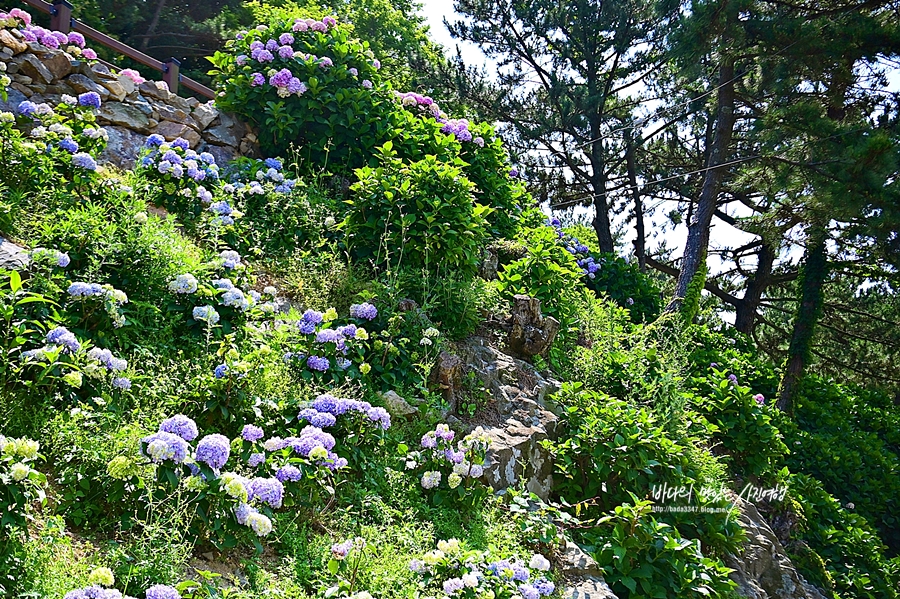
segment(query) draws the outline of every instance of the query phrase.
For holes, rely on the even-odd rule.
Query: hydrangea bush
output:
[[[353,37],[351,25],[339,23],[332,16],[321,19],[287,19],[276,16],[268,23],[238,34],[236,39],[228,41],[224,52],[217,52],[211,59],[216,68],[212,73],[218,92],[216,102],[220,108],[237,113],[260,127],[260,146],[269,155],[286,155],[294,145],[305,167],[309,170],[327,165],[334,168],[354,168],[366,163],[378,143],[387,139],[391,121],[387,117],[393,105],[377,73],[380,64],[365,43]]]
[[[168,143],[160,134],[153,134],[148,137],[137,163],[139,178],[144,187],[143,191],[153,202],[174,212],[188,221],[196,219],[212,204],[213,196],[212,191],[219,178],[219,168],[212,154],[205,152],[199,154],[190,148],[189,142],[181,137]]]
[[[475,599],[490,597],[497,599],[536,599],[552,595],[556,588],[554,583],[547,578],[547,573],[550,569],[550,562],[543,555],[535,554],[526,562],[515,557],[502,559],[496,559],[487,552],[466,550],[457,539],[438,541],[437,548],[410,562],[409,569],[420,577],[424,592],[435,593],[442,599],[458,598]]]
[[[446,424],[438,424],[436,428],[423,436],[420,441],[420,449],[407,454],[405,460],[405,469],[414,473],[418,477],[421,488],[430,495],[434,504],[438,505],[448,502],[473,507],[482,503],[490,490],[480,480],[484,473],[484,463],[490,444],[490,438],[480,426],[454,444],[455,432]]]
[[[31,14],[19,8],[14,8],[7,13],[0,10],[0,28],[18,29],[23,40],[27,42],[38,43],[46,48],[55,50],[60,49],[75,57],[91,60],[98,59],[95,50],[86,47],[86,41],[83,35],[77,32],[64,33],[59,31],[54,31],[32,24]]]
[[[8,537],[14,529],[23,529],[30,518],[30,513],[35,505],[44,502],[45,496],[43,488],[46,484],[46,477],[34,467],[34,463],[40,458],[38,442],[27,438],[9,439],[0,434],[0,538]]]

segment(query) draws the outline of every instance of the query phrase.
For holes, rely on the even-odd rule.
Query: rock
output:
[[[479,268],[479,276],[483,279],[487,281],[495,280],[497,278],[498,264],[498,254],[490,248],[485,248]]]
[[[546,421],[536,425],[528,425],[511,418],[504,422],[502,426],[491,427],[485,429],[491,440],[491,444],[485,462],[484,475],[489,485],[496,491],[516,486],[522,478],[526,480],[526,489],[544,500],[548,499],[553,485],[553,464],[548,453],[541,445],[541,441],[550,437],[547,428],[554,428],[558,418],[550,412],[544,412]]]
[[[111,73],[110,69],[104,64],[97,62],[89,65],[90,73],[84,73],[93,78],[93,76],[106,75],[110,75]]]
[[[123,85],[117,80],[110,80],[99,83],[109,92],[111,99],[120,102],[127,97],[128,93]]]
[[[101,100],[105,101],[109,96],[109,91],[102,87],[86,76],[80,73],[75,73],[66,78],[66,83],[72,87],[78,94],[89,92],[94,92],[101,96]]]
[[[738,584],[737,593],[750,599],[824,599],[823,594],[803,579],[794,567],[772,529],[754,505],[739,498],[733,497],[740,511],[739,521],[747,536],[746,542],[740,555],[726,555],[724,561],[726,566],[734,570],[729,576]]]
[[[145,133],[149,132],[149,119],[137,108],[129,103],[119,102],[106,102],[102,104],[98,114],[98,119],[102,122],[109,123]]]
[[[200,131],[202,131],[208,127],[218,115],[218,112],[211,103],[204,103],[196,106],[191,113],[191,117],[197,122]]]
[[[50,83],[54,81],[54,76],[38,57],[33,54],[28,54],[17,60],[20,72],[30,77],[36,82]]]
[[[602,576],[602,571],[599,566],[593,558],[582,550],[577,544],[567,539],[562,550],[558,555],[558,561],[557,568],[562,577],[571,578],[598,577]]]
[[[186,125],[198,131],[201,129],[195,120],[189,116],[188,112],[180,108],[163,104],[157,104],[155,108],[159,116],[154,116],[157,120],[164,121],[170,121]]]
[[[153,108],[145,99],[138,95],[138,99],[128,102],[132,105],[139,110],[144,114],[149,117],[151,117],[153,113]]]
[[[412,311],[418,309],[418,304],[413,299],[405,298],[398,303],[398,311],[403,312],[407,312]]]
[[[21,270],[27,267],[30,261],[28,253],[25,249],[0,237],[0,268],[11,270]]]
[[[17,63],[13,62],[8,62],[7,67],[7,71],[6,71],[8,75],[12,75],[18,73],[19,69],[19,65]]]
[[[72,63],[70,57],[64,52],[55,51],[44,56],[41,60],[43,64],[50,72],[54,80],[61,80],[71,73],[73,69]]]
[[[384,402],[387,410],[392,416],[399,417],[407,417],[418,413],[418,409],[410,404],[393,390],[381,394],[381,398]]]
[[[34,82],[32,78],[25,75],[16,74],[11,76],[11,80],[15,82],[19,83],[23,85],[29,85]]]
[[[509,320],[510,327],[508,339],[508,344],[514,355],[529,359],[533,356],[546,354],[559,330],[560,324],[554,317],[542,317],[539,299],[523,295],[514,295],[512,313]]]
[[[10,89],[17,91],[27,99],[32,97],[34,93],[30,86],[25,86],[20,83],[15,82],[10,85]]]
[[[193,149],[201,140],[200,134],[193,129],[182,123],[178,123],[170,121],[161,121],[153,131],[163,136],[166,140],[171,141],[179,137],[181,137],[188,141]]]
[[[207,128],[204,132],[205,136],[210,143],[217,145],[224,145],[237,147],[241,139],[236,127],[230,127],[223,124],[216,125],[218,126]]]
[[[120,86],[124,89],[126,96],[130,96],[132,94],[136,91],[137,87],[132,79],[128,77],[123,75],[119,75],[116,80]]]
[[[197,98],[193,97],[188,97],[184,99],[186,103],[192,110],[200,104],[200,102]]]
[[[6,29],[0,29],[0,44],[10,49],[13,54],[20,54],[28,49],[28,45],[15,37]]]
[[[106,147],[99,157],[101,161],[109,162],[121,168],[127,169],[132,167],[138,154],[142,148],[147,137],[127,128],[116,126],[105,126],[109,139]]]
[[[476,374],[489,394],[496,400],[498,409],[503,416],[512,415],[519,406],[518,401],[528,401],[528,405],[548,409],[555,408],[547,401],[549,396],[558,391],[560,387],[559,382],[542,376],[532,365],[501,352],[489,346],[483,338],[473,337],[457,348],[460,356],[468,368]]]
[[[448,413],[455,412],[461,388],[464,371],[462,359],[446,351],[441,351],[437,359],[436,363],[429,376],[429,388],[436,390],[440,393],[448,407]]]
[[[234,147],[209,145],[206,149],[206,151],[213,155],[217,164],[221,166],[226,164],[236,157],[236,151]]]
[[[562,595],[564,599],[619,599],[602,579],[598,580],[590,578],[585,580],[579,581],[567,586],[563,590]]]
[[[162,81],[146,81],[140,85],[139,90],[142,95],[165,101],[172,95],[166,83]]]
[[[11,87],[6,92],[6,100],[4,103],[3,98],[0,98],[0,111],[7,112],[15,112],[18,105],[28,99],[26,95],[14,87],[19,84],[13,83]]]

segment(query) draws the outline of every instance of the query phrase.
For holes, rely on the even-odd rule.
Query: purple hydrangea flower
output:
[[[78,143],[71,138],[65,138],[58,143],[59,147],[64,150],[73,154],[77,152],[79,148]]]
[[[25,100],[19,103],[17,107],[17,111],[21,114],[25,116],[29,116],[33,114],[37,111],[37,105],[33,102]]]
[[[276,478],[254,478],[250,483],[251,497],[257,499],[273,508],[277,508],[281,507],[283,500],[284,488],[281,481]]]
[[[265,84],[265,76],[260,73],[253,73],[251,76],[251,81],[250,85],[254,87],[259,86]]]
[[[81,349],[81,345],[73,333],[71,333],[66,327],[57,327],[50,331],[46,336],[46,341],[52,344],[64,346],[66,352],[74,353]]]
[[[363,303],[361,304],[353,304],[350,308],[350,315],[354,318],[358,318],[371,321],[377,317],[378,312],[375,306],[369,303]]]
[[[283,483],[289,481],[297,482],[302,478],[302,472],[296,467],[292,465],[284,465],[276,473],[276,478]]]
[[[734,384],[737,384],[738,380],[736,375],[734,374],[729,374],[728,377],[727,377],[730,382]]]
[[[146,444],[143,450],[144,455],[148,456],[154,463],[158,463],[168,460],[178,463],[183,463],[188,455],[188,445],[186,441],[177,435],[165,431],[161,431],[142,438],[142,444]]]
[[[91,171],[97,171],[97,163],[90,154],[82,153],[73,154],[72,161],[72,165]]]
[[[181,599],[180,593],[173,587],[166,585],[155,585],[145,590],[145,595],[146,599]]]
[[[378,407],[374,407],[367,411],[367,416],[369,420],[378,423],[383,430],[390,428],[391,422],[390,415],[384,408]]]
[[[150,147],[157,146],[157,147],[165,142],[165,138],[161,135],[157,134],[151,134],[145,142],[145,146]]]
[[[180,148],[184,150],[188,150],[190,148],[190,144],[185,138],[177,137],[171,144],[173,147]]]
[[[264,436],[264,432],[262,428],[251,424],[248,424],[243,427],[241,435],[243,439],[249,442],[254,442],[260,440]]]
[[[293,35],[289,33],[282,33],[279,37],[278,41],[282,45],[289,45],[293,44],[295,40]]]
[[[361,84],[363,88],[368,89],[372,89],[373,85],[372,81],[365,79],[367,80],[363,80]]]
[[[265,453],[252,453],[248,458],[247,462],[250,467],[256,467],[265,462],[265,457],[266,459]]]
[[[230,454],[230,443],[227,437],[219,434],[212,434],[204,437],[198,442],[195,457],[196,461],[203,462],[215,469],[219,469],[223,467],[227,461]]]
[[[101,99],[98,93],[90,91],[80,94],[78,97],[78,102],[80,106],[88,106],[93,107],[99,109],[101,105]]]
[[[755,396],[754,394],[754,399],[758,405],[764,405],[765,403],[765,399],[764,395],[760,394],[756,394]]]
[[[324,372],[328,370],[330,366],[330,361],[326,358],[313,355],[307,358],[307,364],[310,369],[322,372]]]
[[[245,503],[242,503],[237,506],[234,509],[235,518],[240,525],[246,525],[248,519],[250,515],[256,511],[252,507]]]
[[[160,424],[159,431],[171,433],[176,435],[189,442],[194,440],[199,434],[196,423],[190,418],[184,415],[179,414],[165,420]]]

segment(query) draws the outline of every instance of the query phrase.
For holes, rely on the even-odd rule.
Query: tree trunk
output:
[[[163,10],[167,0],[159,0],[146,32],[146,35],[141,42],[141,49],[144,50],[148,49],[149,42],[157,27],[159,22],[162,10]]]
[[[666,308],[666,312],[677,312],[681,310],[691,284],[699,273],[704,272],[710,232],[710,225],[716,206],[724,170],[719,166],[728,161],[728,152],[733,132],[735,119],[734,108],[735,103],[734,82],[734,59],[730,56],[724,56],[720,68],[716,123],[716,132],[696,210],[689,224],[689,229],[680,272],[676,284],[674,297]],[[696,310],[696,306],[686,306],[691,313]]]
[[[609,216],[609,207],[606,196],[606,187],[605,164],[603,158],[602,141],[599,137],[599,125],[591,129],[597,133],[592,135],[594,139],[591,145],[591,165],[592,169],[591,180],[591,185],[594,196],[593,203],[595,210],[595,216],[593,222],[593,226],[597,235],[600,252],[610,253],[614,252],[614,244],[611,232],[611,226]]]
[[[634,242],[635,252],[641,272],[646,272],[646,243],[642,199],[640,191],[637,182],[637,176],[635,156],[636,149],[635,144],[630,131],[626,135],[626,166],[634,202],[636,238]]]
[[[758,262],[755,274],[747,283],[743,298],[737,306],[736,313],[735,328],[745,334],[752,335],[756,322],[758,308],[763,294],[769,285],[771,273],[776,255],[775,249],[763,240],[758,253]]]
[[[777,408],[792,415],[794,394],[802,377],[809,358],[812,340],[823,303],[823,285],[827,275],[828,265],[826,247],[826,233],[823,225],[815,224],[810,231],[801,280],[801,293],[800,304],[795,318],[788,356],[778,393]]]

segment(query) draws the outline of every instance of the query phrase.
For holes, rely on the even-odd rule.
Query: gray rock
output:
[[[15,60],[19,67],[19,72],[30,77],[35,81],[47,84],[53,82],[54,76],[38,57],[33,54],[26,54]]]
[[[109,91],[105,88],[100,86],[87,76],[80,73],[74,73],[67,78],[66,82],[78,93],[94,92],[100,95],[101,99],[105,101],[109,96]]]
[[[154,132],[163,136],[166,140],[171,141],[179,137],[181,137],[188,141],[192,148],[196,147],[201,140],[200,134],[195,130],[185,124],[168,121],[161,121],[156,127]]]
[[[571,585],[567,585],[563,590],[562,595],[564,599],[618,599],[618,597],[613,593],[603,579],[588,579],[577,581]]]
[[[145,133],[149,132],[149,119],[137,108],[131,104],[123,102],[106,102],[102,104],[98,114],[98,120],[104,123],[108,123],[125,127],[140,132]]]
[[[118,75],[117,82],[121,85],[125,92],[126,96],[130,96],[132,94],[136,91],[137,87],[132,79],[128,77],[123,75]]]
[[[10,85],[10,89],[18,92],[18,93],[26,98],[30,98],[34,95],[34,91],[32,90],[30,86],[25,86],[20,83],[14,82]]]
[[[28,253],[25,249],[0,237],[0,268],[11,270],[22,270],[27,267],[30,261]]]
[[[150,118],[153,113],[153,108],[142,96],[138,95],[137,99],[129,102],[132,105],[139,110],[144,114]]]
[[[54,80],[61,80],[72,72],[73,66],[70,58],[65,52],[57,51],[52,51],[43,56],[41,59],[42,64],[50,71]]]
[[[213,127],[207,128],[204,133],[204,137],[212,144],[230,146],[236,147],[240,143],[241,137],[236,127],[231,127],[227,126],[223,123]]]
[[[146,140],[145,136],[127,128],[116,126],[105,126],[109,139],[106,148],[99,157],[101,161],[111,163],[121,168],[129,169],[133,166],[136,158]]]
[[[738,584],[737,593],[750,599],[825,599],[822,593],[804,580],[794,567],[772,529],[754,505],[736,497],[732,497],[740,510],[739,521],[747,536],[747,540],[740,555],[727,555],[724,560],[726,565],[734,570],[729,576]]]
[[[232,147],[212,145],[208,145],[206,151],[213,155],[215,158],[216,162],[219,166],[223,166],[236,157],[236,149]]]
[[[499,426],[484,428],[492,441],[485,462],[485,477],[492,488],[498,490],[516,486],[521,478],[526,480],[526,489],[542,499],[548,499],[553,483],[553,464],[547,452],[541,445],[541,441],[550,437],[547,429],[555,426],[557,418],[554,414],[544,411],[542,415],[542,421],[537,425],[528,425],[513,419],[509,419]]]
[[[418,413],[418,409],[410,404],[402,397],[392,390],[384,393],[380,396],[384,402],[387,410],[392,416],[399,417],[408,417]]]
[[[100,83],[103,87],[107,89],[110,95],[111,99],[120,102],[126,98],[128,94],[125,87],[117,80],[107,80]]]
[[[207,128],[218,115],[218,112],[211,103],[204,103],[196,106],[191,113],[192,118],[196,121],[201,131]]]
[[[140,85],[139,90],[142,95],[164,101],[169,99],[172,95],[164,81],[160,81],[146,81]]]
[[[602,576],[602,570],[593,558],[585,552],[575,543],[567,539],[564,547],[558,556],[558,570],[561,575],[567,578],[575,578],[598,577]]]

